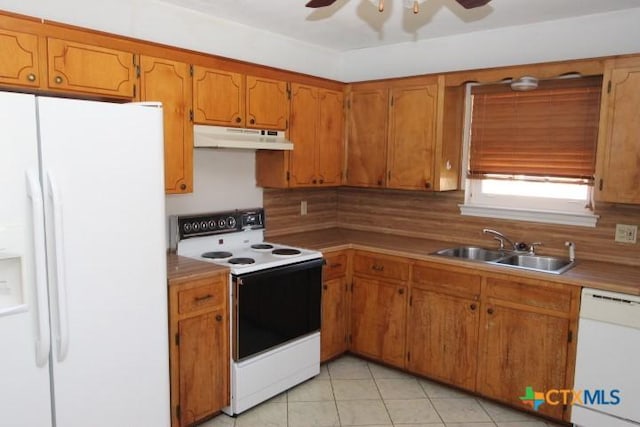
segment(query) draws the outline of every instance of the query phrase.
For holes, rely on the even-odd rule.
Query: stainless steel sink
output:
[[[495,265],[496,264],[521,268],[531,270],[547,272],[556,274],[560,274],[573,267],[575,261],[570,261],[569,259],[525,254],[518,254],[514,255],[510,255],[494,261]]]
[[[468,246],[462,246],[451,248],[443,249],[433,253],[435,255],[472,261],[476,261],[495,265],[556,274],[561,274],[573,267],[576,262],[565,258],[542,256],[526,253],[516,253],[507,251],[493,250],[480,247]]]
[[[436,255],[458,258],[467,260],[486,261],[492,261],[497,260],[505,256],[504,252],[477,247],[471,247],[466,246],[462,247],[458,247],[445,249],[435,252]]]

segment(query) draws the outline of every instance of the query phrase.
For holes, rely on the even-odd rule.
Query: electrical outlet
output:
[[[300,204],[300,215],[302,216],[307,215],[307,201],[301,201]]]
[[[621,243],[631,243],[636,244],[638,225],[617,224],[616,223],[615,241]]]

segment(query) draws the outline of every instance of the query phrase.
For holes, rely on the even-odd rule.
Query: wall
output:
[[[497,229],[516,241],[543,242],[538,252],[542,254],[567,256],[567,250],[563,242],[570,240],[576,243],[576,255],[578,259],[600,260],[640,266],[640,244],[631,245],[614,243],[615,223],[640,224],[640,206],[603,204],[598,204],[595,212],[601,216],[596,228],[592,228],[479,218],[460,215],[458,205],[464,201],[462,191],[435,193],[348,188],[330,190],[308,190],[304,193],[299,191],[273,190],[264,190],[264,205],[278,207],[272,211],[266,210],[271,218],[270,234],[276,236],[281,233],[331,227],[335,220],[328,211],[330,205],[308,203],[308,217],[299,217],[299,202],[302,196],[319,201],[337,199],[337,216],[335,222],[339,227],[440,240],[454,244],[471,244],[491,247],[498,243],[482,233],[483,228]],[[309,218],[314,215],[321,219],[330,219],[310,223]]]
[[[320,190],[312,189],[280,190],[270,189],[264,189],[264,205],[266,217],[266,236],[269,237],[283,234],[337,227],[338,209],[338,190],[333,188]],[[307,201],[308,215],[300,216],[300,201]]]
[[[152,0],[114,0],[102,2],[79,0],[0,0],[0,9],[37,17],[223,56],[346,82],[448,71],[640,52],[640,8],[481,32],[475,32],[455,36],[340,53],[249,27],[214,18],[203,14]]]

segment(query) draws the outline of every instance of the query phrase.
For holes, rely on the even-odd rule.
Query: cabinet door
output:
[[[478,345],[479,315],[480,311],[478,302],[471,299],[436,293],[413,287],[411,294],[411,303],[409,308],[408,321],[407,347],[409,354],[408,369],[414,372],[432,377],[441,381],[470,390],[475,390]]]
[[[341,181],[343,165],[343,144],[344,122],[343,94],[341,92],[322,89],[320,89],[318,96],[319,119],[316,136],[317,152],[317,163],[318,185],[333,186],[340,185]]]
[[[635,66],[615,68],[605,74],[602,106],[598,150],[598,164],[596,178],[596,198],[601,201],[640,204],[640,145],[638,141],[640,130],[640,62],[636,61]],[[607,86],[611,87],[608,94],[606,90]]]
[[[350,94],[348,126],[347,171],[347,185],[367,187],[382,187],[385,183],[388,103],[388,89],[383,89],[363,91],[354,91]]]
[[[228,353],[221,350],[228,347],[228,326],[224,312],[220,310],[179,321],[178,327],[179,339],[179,365],[180,415],[181,425],[186,426],[218,411],[229,404],[228,387],[228,372],[229,360]]]
[[[187,193],[192,191],[193,181],[193,127],[189,117],[192,97],[192,86],[189,68],[188,64],[157,58],[142,56],[141,61],[141,101],[158,101],[163,103],[165,150],[165,189],[167,193]]]
[[[352,290],[351,311],[351,350],[398,367],[404,367],[405,362],[406,286],[358,277],[354,277]]]
[[[553,389],[565,389],[572,385],[566,383],[567,354],[569,334],[569,323],[568,319],[489,302],[484,306],[482,323],[485,329],[480,359],[479,374],[477,383],[479,392],[489,397],[519,406],[524,405],[519,397],[524,396],[526,387],[532,387],[534,391],[544,392]],[[564,410],[562,405],[554,406],[546,404],[540,406],[539,412],[562,420]]]
[[[133,53],[52,38],[48,38],[48,87],[53,89],[105,95],[128,98],[134,98],[135,67]]]
[[[246,76],[246,126],[250,128],[286,130],[288,124],[289,110],[289,100],[287,83],[282,81],[259,77]]]
[[[24,86],[29,87],[40,87],[38,46],[38,38],[36,35],[0,29],[0,84]]]
[[[289,136],[294,145],[294,149],[290,154],[290,186],[294,187],[301,186],[311,186],[318,183],[316,160],[317,156],[317,149],[316,130],[318,126],[318,92],[317,88],[293,83],[292,88],[291,115],[291,122]]]
[[[322,304],[321,348],[321,361],[325,361],[345,352],[347,349],[347,287],[346,280],[344,277],[331,280],[327,280],[323,283]]]
[[[194,101],[194,122],[198,123],[225,126],[244,126],[245,120],[245,78],[243,74],[200,67],[194,67],[193,85]]]
[[[387,187],[402,189],[431,189],[433,185],[434,153],[437,125],[437,104],[438,84],[424,86],[392,89],[391,94],[391,106],[389,122],[389,131],[387,165]]]

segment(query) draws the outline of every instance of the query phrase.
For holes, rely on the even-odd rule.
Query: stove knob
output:
[[[189,233],[191,231],[192,227],[190,223],[185,223],[183,226],[183,230],[185,233]]]
[[[209,219],[208,224],[209,229],[214,230],[216,227],[216,221],[214,220],[210,220]]]
[[[192,228],[194,232],[198,232],[200,229],[200,224],[197,222],[193,222],[192,224]]]
[[[200,222],[200,226],[202,230],[202,231],[206,231],[208,229],[208,225],[207,221],[202,221]]]
[[[226,220],[224,219],[219,219],[218,222],[218,227],[221,228],[221,229],[226,227]]]
[[[237,223],[235,218],[233,217],[228,217],[227,220],[228,228],[235,228],[236,224]]]

